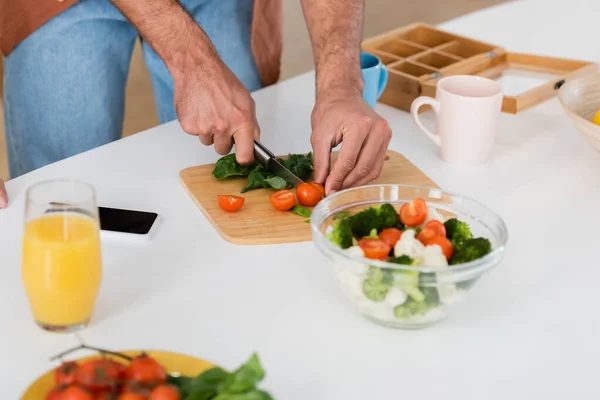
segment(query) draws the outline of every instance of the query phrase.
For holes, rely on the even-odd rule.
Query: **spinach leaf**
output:
[[[228,394],[230,395],[249,392],[255,389],[257,384],[264,378],[265,373],[256,354],[253,354],[249,360],[228,376],[224,383],[219,388],[219,394],[222,395]],[[229,397],[222,397],[226,399]],[[217,396],[218,398],[222,396]]]
[[[229,177],[238,176],[248,176],[251,172],[256,166],[255,163],[247,166],[243,166],[238,164],[235,157],[235,153],[232,153],[218,160],[212,173],[215,178],[220,179],[224,179]]]
[[[280,177],[275,175],[270,175],[272,176],[268,176],[265,180],[268,185],[273,188],[277,190],[281,190],[286,189],[290,186],[288,182],[284,179]]]
[[[293,213],[306,218],[310,217],[312,213],[310,209],[300,205],[295,205],[290,211]]]
[[[304,180],[308,179],[311,177],[313,170],[313,162],[312,153],[308,153],[307,155],[297,154],[290,154],[287,159],[279,159],[278,161],[284,165],[284,166],[301,179]]]
[[[250,174],[248,177],[248,184],[242,189],[241,193],[244,193],[253,190],[261,188],[267,188],[271,187],[277,190],[285,189],[289,187],[289,183],[282,178],[273,174],[266,170],[261,166],[257,166]]]

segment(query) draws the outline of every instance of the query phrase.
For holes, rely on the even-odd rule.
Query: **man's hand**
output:
[[[256,119],[254,102],[248,91],[235,75],[222,61],[207,35],[181,5],[177,0],[111,0],[136,27],[142,36],[165,63],[174,80],[175,85],[174,92],[176,112],[183,130],[190,134],[199,136],[201,142],[206,145],[214,145],[216,151],[221,155],[229,154],[235,140],[237,161],[241,164],[247,164],[253,161],[253,139],[259,137],[259,129]]]
[[[312,130],[311,143],[314,151],[315,181],[325,184],[325,189],[327,194],[353,186],[365,184],[375,179],[380,175],[388,146],[392,137],[388,123],[375,113],[371,107],[364,101],[360,92],[352,88],[344,89],[328,90],[325,94],[318,95],[312,115]],[[330,172],[330,157],[331,149],[341,143],[343,143],[337,160]]]
[[[4,183],[2,179],[0,179],[0,209],[6,208],[8,204],[8,199],[7,194]]]
[[[186,133],[199,136],[200,141],[205,145],[214,145],[215,151],[224,156],[230,152],[235,140],[236,150],[236,158],[239,164],[250,164],[253,160],[254,149],[253,140],[259,138],[260,131],[255,114],[255,103],[247,89],[216,55],[212,60],[204,61],[190,65],[188,69],[174,75],[175,89],[174,93],[176,111],[182,128]]]

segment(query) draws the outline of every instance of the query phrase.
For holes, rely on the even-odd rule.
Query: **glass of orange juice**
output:
[[[94,189],[89,184],[66,180],[54,180],[37,183],[28,189],[26,199],[25,222],[22,253],[22,279],[34,319],[41,328],[55,332],[72,332],[84,328],[88,324],[93,312],[102,276],[102,269],[99,221]]]

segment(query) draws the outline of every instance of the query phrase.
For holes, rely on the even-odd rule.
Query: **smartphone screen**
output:
[[[157,214],[148,212],[99,207],[99,215],[101,230],[144,235],[149,233],[158,216]]]

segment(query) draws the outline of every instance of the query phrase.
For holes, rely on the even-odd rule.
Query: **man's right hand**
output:
[[[4,183],[2,179],[0,179],[0,209],[6,208],[8,204],[8,199],[7,194]]]
[[[186,133],[199,136],[200,141],[207,146],[213,145],[217,153],[223,155],[229,154],[235,141],[236,151],[236,158],[239,164],[250,164],[254,158],[254,139],[259,139],[260,131],[255,113],[255,103],[249,92],[238,78],[220,59],[215,53],[213,58],[201,60],[189,60],[184,68],[174,73],[174,93],[175,107],[181,127]]]

